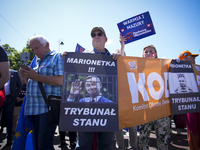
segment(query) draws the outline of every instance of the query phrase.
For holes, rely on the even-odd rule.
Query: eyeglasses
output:
[[[92,33],[91,37],[92,35],[92,39],[93,38],[97,36],[102,36],[104,34],[100,32],[96,34],[94,33]]]

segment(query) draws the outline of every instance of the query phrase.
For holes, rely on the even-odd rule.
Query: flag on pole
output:
[[[33,147],[33,142],[31,142],[30,141],[32,141],[32,136],[29,136],[33,134],[31,134],[28,136],[27,136],[29,132],[33,129],[33,125],[32,122],[31,117],[25,116],[24,113],[25,104],[26,100],[26,96],[25,95],[23,102],[20,113],[17,126],[16,131],[14,136],[14,140],[12,148],[12,150],[33,150],[29,148],[30,149],[25,148],[26,146],[26,141],[29,141],[29,146],[29,147]],[[37,61],[37,57],[35,56],[30,65],[31,68],[35,68],[33,67],[35,66]]]
[[[84,48],[80,45],[79,46],[78,42],[75,50],[75,52],[81,53],[84,52],[85,48]]]

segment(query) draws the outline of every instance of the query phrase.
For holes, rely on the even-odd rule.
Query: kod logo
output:
[[[126,33],[125,37],[130,40],[131,39],[133,38],[133,33],[131,32],[127,32],[129,33]]]
[[[154,100],[158,100],[162,98],[164,92],[165,90],[165,96],[166,98],[169,97],[169,90],[167,89],[168,73],[169,72],[165,72],[164,75],[164,81],[163,79],[160,74],[159,74],[155,72],[150,73],[147,77],[147,81],[146,82],[145,79],[145,73],[139,73],[139,77],[138,84],[135,77],[135,74],[131,72],[128,72],[127,75],[129,86],[130,91],[132,99],[132,103],[138,103],[139,101],[139,92],[140,92],[142,96],[144,101],[148,101],[150,100],[149,96],[149,95],[150,95]],[[158,82],[160,87],[159,90],[155,90],[155,89],[152,82],[156,81]],[[149,93],[148,95],[147,91],[145,87],[145,83],[147,82],[147,85]]]

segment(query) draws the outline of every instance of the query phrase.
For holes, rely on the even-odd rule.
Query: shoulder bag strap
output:
[[[48,106],[48,102],[44,88],[42,83],[38,81],[38,84],[41,92],[44,100],[47,106]],[[38,75],[39,73],[39,66],[38,68]]]

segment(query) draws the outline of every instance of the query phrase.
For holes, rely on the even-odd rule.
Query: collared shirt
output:
[[[4,89],[5,87],[5,94],[6,96],[10,95],[10,80],[5,84]]]
[[[92,99],[92,97],[83,98],[84,102],[98,102],[98,100],[103,96],[98,96]],[[80,99],[80,101],[81,101],[81,100]]]
[[[26,103],[25,104],[25,115],[36,115],[40,114],[45,113],[48,111],[47,106],[42,96],[40,89],[39,90],[38,82],[33,80],[29,79],[27,83]],[[64,63],[60,53],[54,52],[56,51],[51,51],[50,53],[46,54],[44,58],[40,60],[39,61],[33,68],[36,72],[37,71],[39,65],[39,74],[45,75],[48,76],[52,76],[63,75],[63,73]],[[62,86],[52,86],[47,84],[43,84],[44,89],[47,96],[50,95],[52,95],[61,96],[62,88]]]
[[[79,102],[111,102],[113,101],[109,100],[103,96],[102,95],[100,96],[101,95],[98,96],[93,99],[90,97],[81,98],[79,101]],[[93,101],[93,100],[94,100],[95,101]]]
[[[99,102],[97,101],[103,96],[98,96],[92,99],[91,97],[82,98],[84,102]],[[73,99],[68,98],[67,101],[75,101],[75,98]],[[95,101],[93,101],[93,100],[94,100]]]
[[[95,48],[93,49],[94,53],[98,54],[107,55],[111,55],[109,51],[105,48],[105,51],[107,52],[104,53],[97,51]]]

